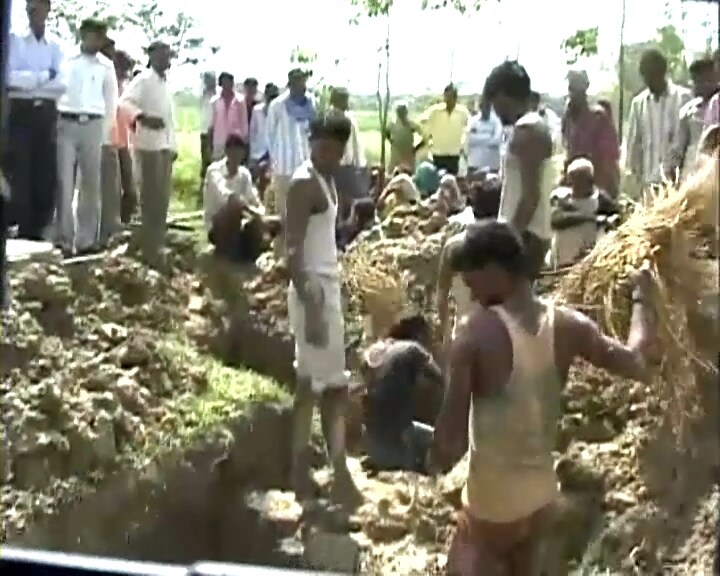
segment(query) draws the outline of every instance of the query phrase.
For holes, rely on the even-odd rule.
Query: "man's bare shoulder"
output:
[[[463,241],[465,235],[464,231],[455,234],[449,237],[445,242],[444,246],[446,250],[451,248],[459,244]]]
[[[495,310],[478,305],[474,305],[468,313],[459,319],[457,327],[457,339],[462,341],[462,347],[468,352],[476,353],[480,352],[489,353],[496,348],[497,343],[504,341],[503,336],[507,337],[508,333],[504,323]]]
[[[569,306],[559,304],[555,304],[555,320],[556,338],[559,337],[567,344],[572,344],[578,347],[586,343],[590,339],[594,339],[600,335],[599,327],[590,317],[578,310]]]

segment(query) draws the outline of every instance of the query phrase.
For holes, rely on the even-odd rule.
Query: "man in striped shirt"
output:
[[[273,178],[267,197],[268,208],[280,216],[282,222],[285,223],[285,201],[293,173],[310,156],[309,139],[309,126],[311,121],[315,119],[317,112],[313,97],[307,90],[307,73],[300,69],[293,69],[288,74],[288,89],[269,105],[266,128],[267,141]],[[282,256],[284,251],[284,235],[282,232],[276,239],[274,246],[276,256]]]

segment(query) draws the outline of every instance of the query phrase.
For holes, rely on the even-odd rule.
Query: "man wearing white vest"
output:
[[[314,403],[319,399],[323,432],[333,469],[333,496],[342,502],[355,504],[359,495],[346,464],[345,417],[348,400],[348,373],[345,362],[344,321],[341,297],[341,282],[336,237],[336,223],[338,208],[338,195],[332,175],[339,165],[351,133],[351,124],[345,116],[330,115],[314,119],[310,124],[311,157],[297,168],[292,178],[287,197],[286,254],[291,283],[288,294],[288,312],[295,339],[295,366],[297,379],[295,388],[292,481],[298,499],[312,495],[309,450]]]

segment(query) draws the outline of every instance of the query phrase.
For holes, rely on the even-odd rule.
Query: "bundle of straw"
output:
[[[668,410],[676,432],[680,433],[688,416],[698,416],[701,407],[695,374],[699,364],[709,369],[708,362],[700,357],[695,339],[688,326],[688,312],[696,309],[708,284],[701,267],[690,257],[702,234],[708,227],[717,226],[718,188],[718,160],[710,157],[681,188],[666,187],[653,198],[638,206],[618,230],[602,238],[585,259],[572,268],[560,284],[556,294],[558,299],[585,311],[613,336],[623,339],[627,338],[631,311],[629,277],[646,260],[650,261],[657,283],[652,302],[658,321],[658,351],[662,361],[656,380],[658,400],[663,408]]]
[[[382,337],[408,306],[407,287],[395,262],[390,261],[382,250],[373,250],[371,244],[361,243],[345,255],[343,262],[343,277],[351,297],[365,315],[370,316],[373,327],[371,337]]]

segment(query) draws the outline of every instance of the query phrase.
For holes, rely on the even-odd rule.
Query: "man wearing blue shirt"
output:
[[[57,120],[57,101],[66,88],[62,73],[64,57],[58,40],[46,32],[46,23],[50,8],[50,0],[26,0],[26,9],[28,20],[28,29],[11,32],[9,40],[8,69],[7,81],[9,101],[8,131],[9,145],[3,151],[5,172],[12,190],[11,207],[11,222],[18,225],[18,237],[31,240],[42,240],[53,219],[57,190],[56,126]]]

